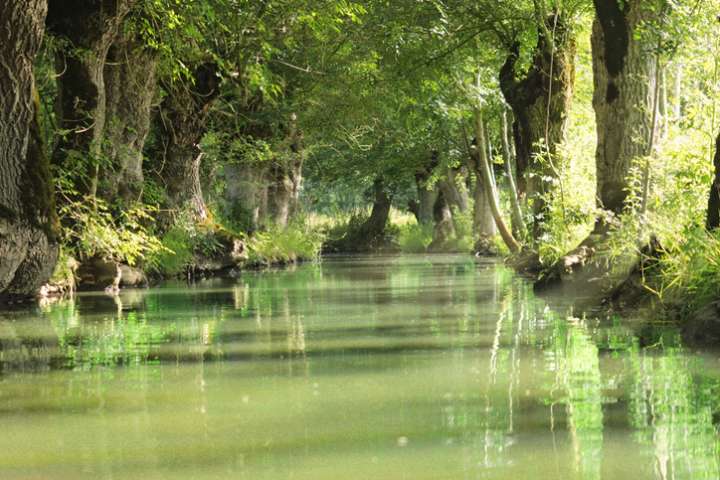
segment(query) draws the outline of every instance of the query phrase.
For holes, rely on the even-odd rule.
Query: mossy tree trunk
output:
[[[647,154],[652,126],[653,96],[655,78],[655,56],[651,54],[651,41],[638,31],[642,23],[652,19],[652,12],[643,0],[595,0],[596,17],[593,26],[591,39],[594,77],[593,105],[596,117],[598,141],[596,155],[597,189],[598,206],[617,215],[623,211],[629,187],[628,178],[633,160]]]
[[[208,211],[203,197],[200,174],[203,155],[198,144],[205,133],[210,108],[219,91],[219,79],[216,65],[209,63],[195,67],[193,84],[177,83],[167,88],[167,95],[161,104],[159,124],[159,133],[164,153],[164,157],[159,175],[165,186],[167,195],[167,217],[163,219],[163,224],[168,227],[176,215],[186,211],[190,213],[194,221],[201,223],[208,219]]]
[[[115,40],[121,25],[136,0],[50,0],[46,24],[49,31],[55,35],[66,39],[70,43],[59,55],[57,60],[58,80],[58,111],[60,116],[59,125],[69,133],[60,137],[53,154],[53,163],[61,167],[72,168],[82,178],[78,187],[81,194],[96,195],[101,159],[101,151],[106,121],[106,98],[104,72],[108,51]]]
[[[552,193],[558,184],[561,167],[557,153],[558,146],[564,141],[568,114],[573,94],[575,75],[574,57],[576,49],[574,33],[566,18],[557,13],[548,17],[544,26],[538,28],[538,38],[529,70],[518,78],[517,65],[519,58],[519,44],[515,44],[501,69],[499,77],[500,86],[505,99],[512,108],[514,118],[513,133],[516,155],[518,189],[531,203],[534,217],[533,235],[537,240],[544,231],[544,224],[548,213],[547,196]]]
[[[159,61],[158,52],[149,48],[138,38],[132,34],[122,33],[116,39],[109,51],[104,72],[106,95],[106,130],[102,153],[109,163],[108,168],[102,170],[99,191],[101,197],[110,200],[120,199],[125,204],[139,200],[142,191],[143,179],[143,150],[151,123],[152,103],[156,95],[157,79],[156,73]]]
[[[49,166],[38,124],[39,101],[34,86],[33,63],[42,40],[47,4],[46,0],[14,0],[0,3],[0,104],[0,296],[27,296],[35,294],[40,286],[49,279],[57,260],[58,248],[56,239],[57,225]]]

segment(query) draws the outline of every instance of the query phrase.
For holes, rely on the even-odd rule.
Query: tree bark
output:
[[[60,127],[68,132],[59,139],[53,154],[53,163],[62,168],[79,168],[75,161],[82,161],[82,169],[77,172],[83,178],[78,186],[81,194],[96,195],[98,177],[101,161],[101,148],[106,124],[106,101],[104,71],[108,51],[116,37],[120,26],[136,0],[50,0],[46,24],[49,31],[55,35],[66,38],[70,45],[58,57],[58,107]]]
[[[516,153],[518,188],[520,194],[526,194],[532,206],[534,218],[533,234],[536,239],[543,233],[545,220],[548,213],[547,196],[553,192],[559,181],[560,166],[556,148],[564,141],[568,112],[572,98],[575,78],[574,61],[576,48],[574,35],[567,19],[558,14],[547,17],[545,28],[538,28],[538,37],[531,66],[521,79],[517,79],[516,67],[519,57],[519,44],[515,44],[500,71],[500,86],[505,99],[511,107],[514,115],[513,134]],[[546,32],[552,33],[553,38],[546,38]]]
[[[594,0],[596,15],[591,36],[594,79],[593,105],[596,117],[598,140],[596,154],[597,188],[598,206],[617,215],[623,211],[629,187],[628,176],[633,160],[647,154],[652,120],[655,58],[649,51],[650,42],[637,32],[640,23],[652,19],[652,12],[644,8],[643,0],[627,0],[621,7],[617,0]]]
[[[226,164],[224,168],[225,189],[223,194],[225,205],[225,212],[228,217],[233,219],[240,227],[249,233],[259,230],[268,210],[268,187],[267,182],[268,174],[267,169],[264,165],[246,164]]]
[[[168,217],[162,222],[167,226],[172,223],[173,217],[183,211],[189,211],[194,221],[201,223],[208,219],[208,211],[203,198],[200,177],[202,154],[199,147],[199,143],[205,133],[207,120],[210,108],[219,91],[219,79],[216,65],[207,63],[195,68],[193,85],[177,84],[170,86],[167,90],[167,95],[161,105],[161,113],[159,133],[165,154],[163,165],[160,176],[166,188]]]
[[[143,149],[151,125],[152,102],[156,95],[157,77],[156,73],[159,61],[159,53],[147,47],[139,38],[126,34],[120,34],[109,51],[104,71],[106,98],[106,129],[103,153],[109,163],[108,168],[101,171],[100,196],[109,201],[119,199],[126,204],[138,200],[141,194],[143,182]]]
[[[0,296],[29,296],[35,294],[41,285],[49,279],[58,257],[57,224],[49,165],[42,142],[38,121],[39,101],[34,87],[33,62],[42,40],[47,4],[46,0],[17,0],[0,3]]]

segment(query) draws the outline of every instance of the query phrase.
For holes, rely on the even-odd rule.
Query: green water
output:
[[[720,478],[720,354],[685,348],[672,328],[643,327],[634,319],[574,317],[568,298],[547,303],[533,296],[530,286],[501,266],[461,256],[337,258],[287,271],[245,274],[238,280],[168,285],[143,291],[126,291],[114,299],[103,294],[86,294],[32,311],[0,313],[0,479],[17,479],[715,479]]]

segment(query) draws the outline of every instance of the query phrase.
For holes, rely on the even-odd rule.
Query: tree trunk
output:
[[[440,189],[433,208],[433,217],[435,224],[433,232],[433,239],[427,249],[431,251],[436,250],[442,250],[447,241],[455,236],[455,227],[453,221],[453,217],[449,202],[446,200],[444,191]]]
[[[474,192],[474,201],[473,224],[475,235],[481,242],[488,242],[496,235],[497,231],[495,223],[493,218],[491,205],[488,194],[484,186],[481,175],[475,175],[477,176]]]
[[[302,147],[302,134],[297,127],[297,116],[292,113],[287,136],[288,140],[287,147],[274,162],[269,172],[268,197],[273,223],[283,229],[287,227],[291,215],[297,210],[302,177],[302,169],[304,158]]]
[[[198,144],[205,133],[208,114],[213,100],[218,96],[219,79],[216,66],[212,64],[203,64],[194,69],[194,85],[176,84],[168,88],[167,95],[161,106],[160,135],[165,154],[163,166],[160,176],[165,185],[167,194],[167,207],[171,217],[164,219],[165,227],[171,223],[173,217],[183,211],[189,211],[195,222],[204,222],[209,215],[203,199],[200,178],[200,171],[202,155]]]
[[[227,217],[233,219],[241,229],[250,233],[259,230],[266,215],[268,199],[267,169],[264,165],[246,164],[241,165],[233,164],[225,164],[224,169],[225,189],[223,194],[225,206],[225,213]]]
[[[360,228],[359,240],[366,240],[370,243],[379,237],[384,234],[389,217],[392,200],[391,196],[385,191],[384,182],[380,179],[376,179],[373,186],[374,196],[374,201],[370,217],[366,221]]]
[[[674,94],[673,103],[674,117],[675,121],[679,121],[681,117],[682,113],[682,81],[683,69],[682,64],[678,61],[676,65],[675,73],[674,78]]]
[[[476,144],[475,153],[477,174],[482,180],[488,202],[490,206],[494,221],[499,232],[504,242],[512,253],[518,253],[520,250],[520,246],[503,220],[497,196],[494,189],[493,172],[490,166],[486,151],[484,147],[485,143],[482,114],[478,107],[474,113],[475,118]]]
[[[433,223],[433,208],[438,196],[438,190],[435,186],[428,188],[427,182],[418,181],[416,177],[416,183],[418,198],[417,220],[419,224],[428,225]]]
[[[100,196],[109,201],[119,198],[126,204],[138,200],[141,194],[143,182],[143,148],[150,128],[152,103],[156,93],[156,73],[159,60],[158,52],[150,49],[138,38],[123,34],[118,37],[110,49],[104,72],[106,96],[106,140],[103,144],[103,153],[109,163],[108,168],[101,171]]]
[[[82,194],[94,195],[96,191],[101,160],[101,148],[106,124],[106,101],[104,77],[104,69],[108,52],[125,17],[136,0],[50,0],[46,24],[49,31],[58,36],[66,38],[71,44],[58,57],[58,109],[60,117],[59,126],[70,133],[61,137],[53,154],[53,163],[62,168],[81,168],[78,173],[83,177],[78,187]]]
[[[41,285],[49,279],[58,257],[57,224],[49,165],[42,143],[38,122],[39,101],[34,86],[33,61],[41,43],[47,7],[47,0],[14,0],[0,3],[0,104],[0,296],[29,296],[35,294]]]
[[[452,207],[456,207],[459,212],[465,212],[468,210],[469,198],[464,179],[465,175],[460,169],[448,168],[446,172],[446,177],[438,181],[439,188],[443,193],[448,204]]]
[[[512,167],[514,158],[508,138],[508,134],[507,109],[503,108],[502,115],[502,134],[503,160],[505,172],[507,177],[510,196],[511,210],[511,222],[513,234],[516,238],[525,238],[526,230],[520,203],[520,199],[516,183],[516,176]],[[479,177],[477,181],[482,181]]]
[[[417,170],[415,174],[415,180],[418,198],[417,219],[419,224],[428,225],[433,223],[434,217],[434,207],[438,197],[438,189],[436,185],[430,185],[430,181],[434,170],[438,165],[438,160],[437,155],[431,154],[428,161]]]
[[[634,160],[648,155],[651,143],[654,102],[656,55],[650,54],[658,43],[648,36],[647,31],[639,32],[642,25],[653,20],[654,13],[644,0],[626,0],[620,5],[618,0],[594,0],[596,14],[591,38],[594,76],[594,88],[593,105],[596,116],[598,142],[596,153],[597,187],[598,206],[613,215],[619,215],[625,208],[629,186],[628,175]],[[594,230],[588,237],[550,269],[536,286],[548,286],[562,281],[564,291],[570,294],[596,295],[601,298],[618,288],[638,265],[640,248],[629,249],[609,261],[607,256],[598,254],[607,248],[605,244],[612,225],[605,220],[609,215],[600,215],[596,221]]]
[[[709,192],[706,226],[708,230],[713,230],[720,227],[720,134],[717,135],[713,162],[714,164],[714,179]]]
[[[564,141],[568,112],[572,98],[575,76],[574,65],[575,49],[575,38],[567,19],[555,13],[547,18],[545,28],[538,28],[538,37],[531,66],[522,79],[516,79],[516,67],[519,57],[519,44],[515,45],[502,68],[499,77],[501,89],[514,114],[513,133],[516,155],[518,189],[521,194],[526,194],[532,206],[534,217],[534,237],[538,238],[543,232],[545,219],[548,213],[547,196],[552,193],[559,180],[560,169],[557,147]],[[549,32],[554,38],[548,39],[545,32]]]
[[[617,0],[595,0],[596,15],[591,36],[594,78],[594,88],[593,105],[596,116],[598,142],[596,151],[597,195],[599,207],[616,214],[622,213],[629,188],[628,176],[633,160],[647,154],[652,120],[655,63],[653,55],[648,53],[651,42],[644,40],[637,30],[641,23],[652,19],[650,10],[643,9],[643,0],[626,0],[621,8]]]

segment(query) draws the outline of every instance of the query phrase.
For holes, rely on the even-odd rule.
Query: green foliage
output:
[[[318,231],[304,226],[303,222],[296,222],[285,229],[273,228],[266,231],[257,232],[248,239],[247,246],[250,263],[264,265],[292,263],[303,260],[318,260],[324,239],[324,235]]]
[[[185,271],[187,267],[193,263],[194,255],[191,236],[185,229],[178,227],[174,227],[161,238],[163,249],[158,251],[148,259],[148,267],[153,271],[161,275],[170,277],[179,275]]]
[[[97,198],[85,197],[83,201],[69,201],[60,208],[60,219],[68,226],[62,230],[62,242],[68,253],[83,259],[94,257],[101,257],[105,259],[134,265],[149,256],[165,249],[159,239],[151,233],[148,225],[152,224],[156,210],[149,206],[138,204],[114,216],[104,201]]]
[[[446,251],[455,252],[472,253],[475,243],[473,233],[473,211],[471,207],[464,212],[459,211],[457,208],[453,208],[453,221],[455,228],[455,235],[446,245]]]
[[[433,225],[429,224],[408,223],[399,227],[398,243],[402,252],[407,253],[422,253],[426,252],[433,239]]]

